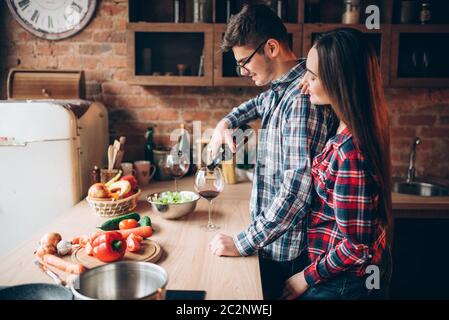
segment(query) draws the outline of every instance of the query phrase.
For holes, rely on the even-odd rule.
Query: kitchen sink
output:
[[[449,196],[449,188],[438,184],[430,183],[432,182],[414,181],[409,182],[405,181],[393,181],[393,191],[398,193],[405,194],[421,196]]]

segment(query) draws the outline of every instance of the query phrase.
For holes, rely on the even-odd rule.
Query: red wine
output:
[[[213,190],[204,190],[199,192],[200,196],[208,200],[211,200],[218,196],[220,192]]]

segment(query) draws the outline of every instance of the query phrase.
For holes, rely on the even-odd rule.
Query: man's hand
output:
[[[305,293],[309,287],[309,286],[306,281],[304,275],[304,271],[301,272],[296,274],[291,277],[286,281],[285,285],[281,299],[289,300],[293,300],[299,297]]]
[[[232,237],[219,233],[211,241],[209,246],[214,255],[221,256],[241,256],[236,246],[235,245]]]
[[[232,152],[235,153],[235,149],[232,134],[232,130],[228,128],[228,122],[225,120],[221,120],[217,125],[214,131],[211,139],[208,145],[208,155],[213,158],[217,155],[220,148],[223,143],[227,144]]]
[[[300,82],[299,87],[301,91],[301,94],[309,94],[308,88],[309,88],[308,82],[306,81],[306,77],[303,77],[301,81]]]

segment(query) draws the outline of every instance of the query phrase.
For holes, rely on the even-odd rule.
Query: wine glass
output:
[[[175,191],[178,192],[177,180],[185,175],[189,170],[189,160],[185,155],[180,152],[176,153],[177,154],[170,153],[166,158],[164,166],[164,171],[169,175],[174,178],[175,187]]]
[[[209,202],[208,219],[208,224],[201,227],[204,231],[214,231],[220,228],[216,225],[212,221],[211,213],[212,207],[212,203],[213,199],[217,197],[224,188],[224,179],[220,168],[216,167],[212,169],[208,169],[207,167],[201,167],[197,172],[195,178],[195,190],[204,198]]]

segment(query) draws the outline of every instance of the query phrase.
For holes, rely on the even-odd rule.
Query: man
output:
[[[333,136],[334,124],[333,117],[327,108],[318,109],[310,104],[308,96],[300,93],[300,82],[306,71],[305,59],[299,61],[288,45],[288,33],[282,22],[269,7],[262,5],[244,6],[241,11],[230,19],[222,44],[223,52],[232,49],[237,63],[237,70],[241,76],[250,77],[257,86],[270,85],[269,89],[236,108],[217,124],[210,143],[212,154],[216,153],[224,140],[235,153],[230,130],[257,118],[261,119],[257,151],[257,155],[250,207],[252,222],[246,229],[233,237],[222,234],[216,235],[209,245],[214,254],[221,256],[247,256],[259,252],[263,291],[265,299],[275,299],[280,297],[285,281],[304,265],[304,256],[300,256],[303,246],[303,219],[312,200],[311,164],[313,157],[321,151],[328,137]]]

